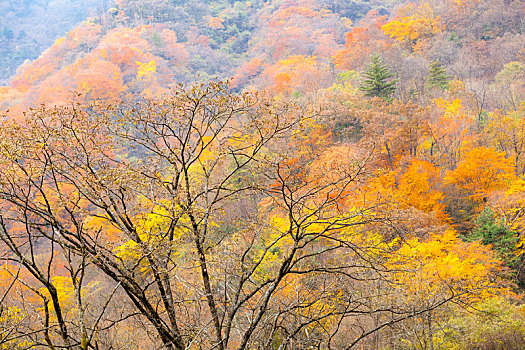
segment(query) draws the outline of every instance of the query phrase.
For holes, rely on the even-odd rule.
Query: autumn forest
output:
[[[525,3],[521,0],[209,0],[19,0],[0,2],[0,349],[158,350],[294,350],[515,350],[525,349]]]

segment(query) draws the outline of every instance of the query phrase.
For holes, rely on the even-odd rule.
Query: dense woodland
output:
[[[525,3],[521,0],[264,0],[131,0],[79,2],[20,1],[1,3],[0,46],[5,84],[0,91],[0,349],[247,349],[492,350],[525,349]],[[36,37],[79,21],[83,21],[41,53],[46,40]],[[24,8],[42,16],[41,26],[32,27]],[[52,6],[72,15],[58,24]],[[16,33],[8,26],[20,17]]]
[[[109,0],[18,0],[14,1],[0,0],[0,58],[0,85],[5,85],[9,78],[15,74],[17,68],[27,60],[31,61],[39,57],[42,52],[53,44],[56,39],[62,36],[88,17],[99,17],[103,15],[110,4]]]

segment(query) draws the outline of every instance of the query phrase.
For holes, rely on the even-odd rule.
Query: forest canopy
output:
[[[263,1],[147,1],[121,0],[113,2],[17,2],[6,6],[0,21],[0,41],[7,43],[1,54],[6,81],[0,92],[0,349],[433,349],[525,349],[524,301],[525,87],[524,4],[522,0],[368,1],[279,0]],[[35,34],[68,32],[49,44]],[[26,18],[41,13],[43,21],[31,27]],[[67,23],[48,24],[63,13],[69,13]]]

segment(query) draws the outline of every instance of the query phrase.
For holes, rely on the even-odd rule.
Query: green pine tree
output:
[[[503,224],[502,220],[498,220],[494,212],[487,206],[480,214],[475,222],[476,226],[467,238],[468,241],[479,241],[485,245],[492,245],[493,249],[497,254],[501,260],[511,267],[516,266],[520,258],[514,254],[515,248],[519,240],[519,235]]]
[[[448,88],[449,81],[451,77],[447,73],[444,67],[440,64],[438,60],[432,62],[429,66],[429,75],[427,79],[427,88],[431,89],[436,87],[442,90],[447,90]]]
[[[399,79],[392,79],[395,75],[389,71],[388,67],[384,64],[382,59],[377,54],[373,54],[366,71],[361,74],[363,79],[359,88],[360,90],[364,92],[366,96],[375,97],[388,98],[391,94],[395,92],[396,88],[395,86]]]

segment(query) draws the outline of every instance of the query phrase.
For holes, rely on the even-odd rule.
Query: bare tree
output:
[[[370,152],[345,152],[336,164],[321,161],[328,150],[305,142],[315,127],[316,113],[309,108],[258,99],[256,94],[231,95],[225,82],[205,84],[180,87],[162,101],[148,101],[129,106],[94,104],[90,106],[32,110],[23,126],[7,121],[0,131],[0,194],[2,203],[0,239],[8,249],[5,258],[27,270],[35,281],[24,283],[41,297],[45,309],[41,345],[50,348],[100,348],[104,332],[112,332],[127,321],[144,322],[144,329],[166,349],[212,348],[219,349],[336,347],[349,349],[385,327],[433,309],[456,297],[454,291],[420,308],[393,303],[377,285],[386,286],[393,283],[386,260],[393,248],[365,228],[384,219],[379,200],[368,200],[364,184]],[[56,251],[60,252],[75,297],[76,317],[66,316],[55,280]],[[111,286],[94,312],[86,307],[83,287],[96,280],[111,279]],[[126,295],[134,310],[120,314],[115,311],[116,298],[122,294]],[[335,345],[347,333],[345,346]],[[44,286],[45,293],[34,285]]]

